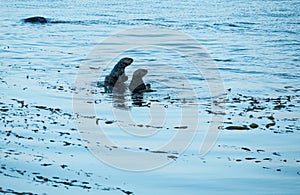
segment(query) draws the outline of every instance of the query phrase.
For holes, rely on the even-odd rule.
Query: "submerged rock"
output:
[[[231,130],[248,130],[250,129],[246,126],[229,126],[224,129]]]
[[[112,124],[114,122],[112,121],[105,121],[105,124]]]
[[[33,16],[35,17],[31,17],[23,19],[24,22],[29,23],[41,24],[45,24],[49,22],[46,18],[39,16]]]

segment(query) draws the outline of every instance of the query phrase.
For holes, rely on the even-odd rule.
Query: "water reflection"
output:
[[[113,107],[119,109],[124,110],[128,110],[130,109],[128,105],[127,106],[128,99],[127,101],[125,97],[125,93],[123,93],[113,92],[112,95]]]
[[[144,98],[144,94],[141,92],[137,93],[132,93],[131,95],[132,105],[138,107],[146,106],[145,103]]]
[[[122,86],[122,89],[118,88],[114,88],[112,95],[112,99],[114,108],[115,108],[123,110],[129,110],[130,108],[130,104],[129,106],[130,102],[132,106],[137,107],[144,107],[148,106],[144,100],[144,92],[141,91],[137,92],[131,92],[130,96],[131,98],[130,100],[129,95],[127,92],[127,88],[126,85],[124,89]]]

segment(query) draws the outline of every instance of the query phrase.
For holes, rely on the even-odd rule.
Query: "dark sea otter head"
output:
[[[140,69],[136,70],[133,74],[134,77],[141,78],[145,76],[148,72],[146,69]]]
[[[119,66],[124,68],[130,65],[134,60],[132,58],[124,57],[126,58],[122,58],[118,63]]]

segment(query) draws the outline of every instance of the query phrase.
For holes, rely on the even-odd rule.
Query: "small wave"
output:
[[[258,23],[250,22],[237,22],[238,24],[245,25],[258,25]]]
[[[218,70],[231,72],[234,73],[247,74],[251,75],[252,74],[265,74],[265,72],[257,71],[249,70],[245,70],[234,68],[219,68]]]
[[[136,18],[138,19],[133,19],[133,21],[149,21],[147,22],[153,21],[153,19],[145,18]]]
[[[233,62],[233,60],[231,59],[214,59],[214,61],[219,62]]]
[[[216,23],[212,25],[217,26],[221,26],[234,27],[242,27],[240,26],[235,24],[229,23]]]

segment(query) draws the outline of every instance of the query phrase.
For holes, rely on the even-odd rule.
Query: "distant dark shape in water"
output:
[[[113,90],[117,92],[122,92],[126,90],[126,86],[124,82],[128,80],[128,78],[125,74],[125,68],[130,65],[133,61],[133,59],[131,58],[125,57],[127,58],[123,58],[115,65],[110,74],[105,77],[104,85],[105,89],[105,93],[106,92],[110,93],[114,91]]]
[[[22,20],[27,23],[41,24],[45,24],[49,22],[46,18],[40,16],[36,16],[34,17],[30,17]]]
[[[145,90],[150,90],[150,84],[145,84],[143,80],[143,77],[149,72],[145,69],[137,69],[133,74],[133,76],[129,86],[130,91],[133,93],[139,93],[147,91]]]

